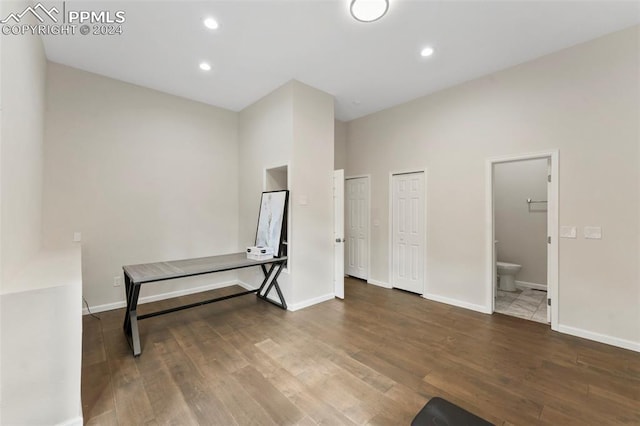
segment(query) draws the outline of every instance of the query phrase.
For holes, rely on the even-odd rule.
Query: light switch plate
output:
[[[560,237],[563,238],[569,238],[573,239],[577,238],[577,230],[576,226],[560,226]]]
[[[306,206],[304,205],[308,205],[308,197],[305,195],[301,195],[299,198],[299,205]]]
[[[584,229],[584,237],[587,239],[601,239],[602,237],[602,232],[601,227],[591,226],[585,226]]]
[[[81,242],[81,232],[74,232],[73,235],[73,242]]]

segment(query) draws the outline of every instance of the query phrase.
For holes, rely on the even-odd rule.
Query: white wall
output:
[[[240,228],[239,237],[241,248],[254,244],[260,196],[264,188],[264,169],[288,165],[289,205],[289,270],[281,275],[279,282],[286,300],[292,310],[333,296],[333,225],[332,176],[334,157],[333,97],[296,81],[291,81],[240,112]],[[258,285],[263,275],[258,271],[244,271],[240,273],[240,280],[250,285]]]
[[[292,226],[290,249],[292,253],[291,261],[295,279],[293,304],[304,305],[309,301],[332,297],[334,292],[333,277],[334,251],[333,228],[334,112],[334,102],[333,97],[324,92],[298,82],[293,81],[293,121],[294,131],[291,184],[292,192],[291,204]]]
[[[560,240],[559,290],[560,306],[559,321],[564,330],[599,338],[603,336],[620,344],[640,348],[640,272],[639,268],[640,194],[639,160],[640,72],[639,27],[636,26],[372,115],[350,122],[348,128],[347,175],[372,174],[372,221],[379,220],[382,226],[372,228],[371,277],[377,280],[388,281],[388,174],[391,170],[427,169],[427,292],[482,309],[486,301],[485,222],[485,162],[487,158],[556,149],[560,149],[560,225],[597,225],[603,228],[603,240]]]
[[[114,276],[122,276],[122,265],[220,254],[238,251],[238,180],[237,113],[220,109],[60,65],[50,62],[47,75],[47,103],[44,184],[44,244],[55,247],[71,240],[74,231],[82,231],[84,296],[92,307],[124,302],[124,287],[113,287]],[[211,276],[188,278],[188,285],[174,280],[142,288],[141,297],[234,280],[235,274],[216,274]]]
[[[40,37],[11,37],[1,36],[0,41],[0,295],[9,281],[15,277],[41,247],[43,138],[46,60]],[[14,344],[10,336],[6,336],[7,332],[17,330],[15,323],[3,323],[0,332],[0,365],[0,379],[14,366],[8,367],[4,352]],[[0,16],[4,16],[14,10],[23,10],[27,2],[4,2],[0,3]],[[13,391],[0,385],[0,412]],[[0,316],[4,317],[5,311],[0,302]],[[34,18],[25,18],[29,24],[33,24]]]
[[[334,169],[336,170],[345,169],[347,166],[347,129],[348,127],[346,122],[335,120],[335,132],[334,155]]]
[[[1,314],[0,325],[3,341],[0,386],[3,390],[3,398],[0,410],[0,425],[25,425],[82,424],[81,394],[82,338],[82,287],[80,246],[64,249],[66,250],[41,251],[29,261],[4,289],[0,297]]]
[[[53,424],[71,421],[82,424],[80,396],[81,342],[80,256],[77,250],[69,257],[53,254],[43,265],[42,243],[43,154],[45,109],[45,87],[47,64],[40,38],[31,36],[0,36],[0,266],[0,387],[2,394],[0,401],[0,424]],[[0,3],[0,16],[23,10],[30,2],[4,2]],[[71,280],[57,274],[61,267],[64,271],[73,270]],[[27,24],[36,24],[35,19],[27,14]]]
[[[255,241],[260,199],[260,195],[264,188],[264,170],[290,164],[293,141],[293,83],[287,83],[240,112],[239,117],[239,218],[240,222],[238,238],[240,247],[244,248],[254,245]],[[239,271],[239,276],[242,281],[250,286],[260,285],[263,275],[256,267],[249,270]],[[278,280],[286,301],[291,304],[293,296],[289,272],[283,272]],[[288,182],[291,186],[291,178],[289,174]],[[289,229],[289,237],[293,230]]]
[[[40,249],[41,243],[42,215],[42,183],[43,143],[45,96],[45,76],[47,65],[41,40],[38,36],[3,36],[1,54],[1,113],[0,138],[2,142],[0,148],[0,189],[1,199],[0,203],[1,257],[2,281],[9,279]],[[1,13],[24,9],[27,2],[3,2]]]
[[[494,206],[496,251],[498,261],[520,264],[522,267],[515,280],[547,286],[547,203],[533,203],[529,205],[526,200],[530,198],[535,201],[547,200],[547,176],[548,170],[547,159],[534,159],[532,160],[498,163],[494,165]]]

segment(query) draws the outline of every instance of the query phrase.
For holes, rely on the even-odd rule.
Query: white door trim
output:
[[[345,252],[344,248],[345,244],[344,219],[345,188],[344,173],[343,169],[334,170],[333,183],[334,223],[334,293],[336,298],[344,299],[344,262]]]
[[[427,167],[423,169],[413,169],[409,170],[393,171],[389,173],[388,188],[389,211],[388,222],[388,284],[389,288],[393,288],[393,176],[397,175],[417,173],[423,173],[424,179],[424,183],[423,188],[424,194],[423,242],[424,252],[423,273],[423,290],[422,295],[428,294],[427,263],[427,215],[427,190],[428,182]]]
[[[346,200],[346,181],[354,179],[366,178],[368,181],[367,208],[367,265],[367,269],[366,273],[367,279],[367,283],[370,283],[371,275],[371,221],[371,213],[372,179],[370,174],[364,174],[362,175],[357,175],[345,176],[344,180],[345,182],[345,202]],[[345,213],[346,211],[346,201],[345,203]],[[345,238],[346,236],[346,230],[345,232]]]
[[[551,301],[551,329],[558,332],[559,306],[559,243],[558,239],[559,209],[559,149],[534,153],[513,155],[490,158],[486,160],[485,173],[485,181],[486,185],[485,200],[486,273],[485,284],[486,297],[485,306],[489,313],[494,313],[494,286],[496,278],[495,257],[495,232],[493,196],[493,166],[498,163],[547,158],[551,158],[551,173],[552,179],[548,192],[548,227],[547,232],[552,241],[547,248],[547,278],[548,291]]]

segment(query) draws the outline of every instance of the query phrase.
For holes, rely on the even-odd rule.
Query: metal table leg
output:
[[[273,263],[267,272],[265,266],[261,265],[265,278],[257,293],[258,297],[285,310],[287,309],[287,305],[284,297],[280,289],[277,279],[284,267],[284,263]],[[275,301],[268,298],[268,295],[272,289],[275,288],[279,298],[280,302]],[[273,277],[267,287],[266,291],[262,295],[262,290],[269,280],[269,279],[273,274]],[[275,268],[275,275],[273,273]]]
[[[125,317],[124,319],[123,328],[126,334],[130,335],[130,322],[129,309],[131,302],[130,298],[131,296],[131,282],[130,278],[127,273],[124,273],[126,304]]]
[[[139,335],[137,312],[137,307],[141,284],[137,283],[130,283],[127,285],[128,289],[127,306],[125,316],[125,333],[127,337],[134,356],[139,356],[141,353],[141,347]]]
[[[260,266],[264,275],[264,278],[257,292],[257,296],[260,296],[264,287],[269,281],[270,276],[276,264],[275,263],[270,265],[269,271],[268,272],[264,264]]]

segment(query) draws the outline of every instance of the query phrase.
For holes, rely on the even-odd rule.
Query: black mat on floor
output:
[[[465,410],[450,402],[438,397],[434,397],[425,405],[412,421],[411,426],[494,426],[493,424]]]

